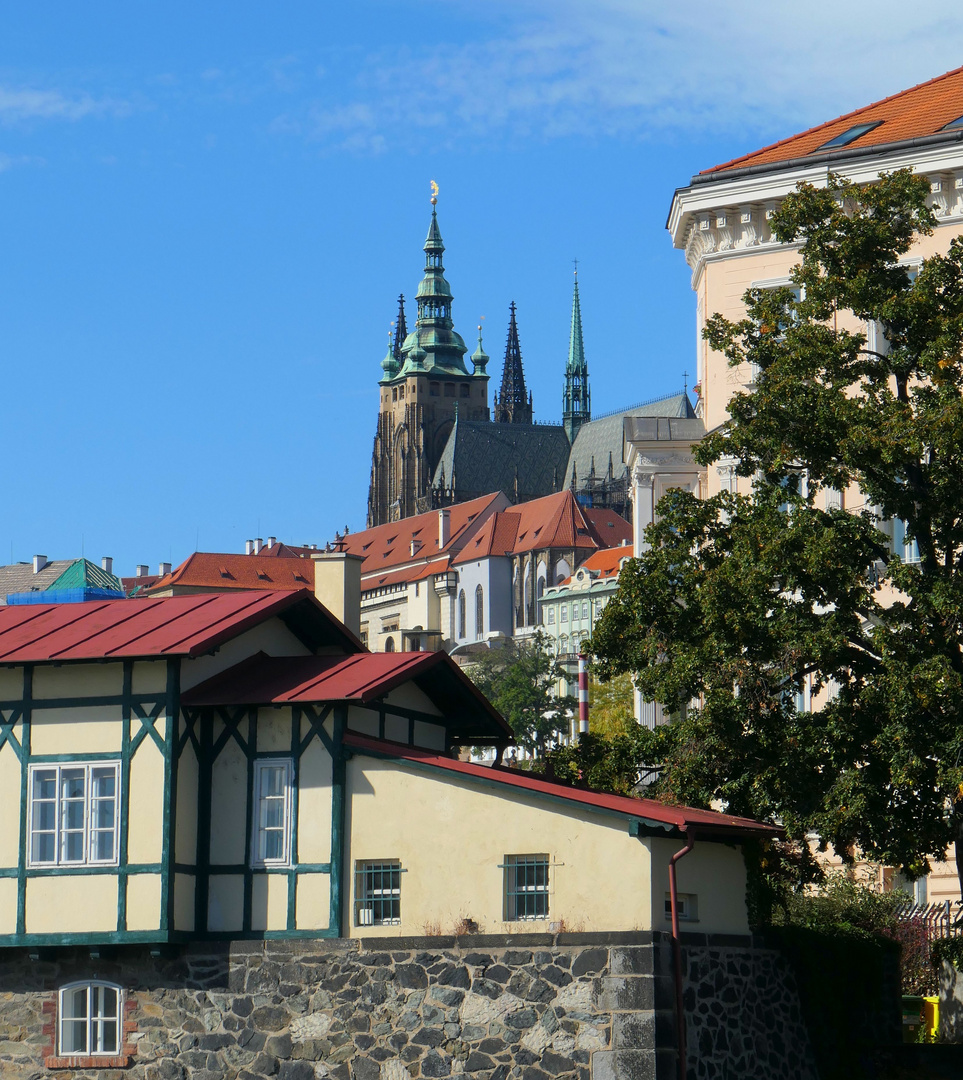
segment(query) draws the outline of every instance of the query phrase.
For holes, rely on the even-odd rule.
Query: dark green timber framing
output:
[[[169,912],[171,907],[169,843],[172,799],[172,761],[176,723],[177,673],[179,661],[168,661],[168,694],[133,694],[133,660],[122,662],[122,694],[34,699],[33,689],[35,665],[24,665],[22,699],[14,703],[0,702],[0,748],[9,743],[21,762],[19,852],[17,868],[0,868],[0,877],[17,879],[16,931],[0,937],[1,945],[40,945],[151,942],[165,940],[169,931]],[[109,761],[119,762],[118,865],[111,866],[28,867],[29,768],[32,764]],[[117,907],[116,930],[88,933],[27,933],[27,880],[55,877],[70,877],[109,876],[117,877]],[[163,806],[159,809],[163,819],[162,862],[133,864],[129,861],[128,844],[130,817],[130,779],[132,758],[146,738],[153,739],[164,758]],[[121,707],[121,746],[119,751],[33,754],[32,749],[32,727],[45,709]],[[160,925],[156,930],[128,931],[127,926],[127,894],[129,877],[144,874],[161,875]],[[169,719],[165,738],[157,729],[157,720],[165,715]],[[22,723],[19,742],[13,730],[18,721]],[[174,673],[172,697],[171,669]]]

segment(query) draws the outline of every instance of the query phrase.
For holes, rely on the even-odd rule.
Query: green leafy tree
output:
[[[466,672],[475,684],[510,723],[518,744],[537,756],[542,756],[564,736],[569,733],[575,701],[571,696],[557,694],[557,688],[568,674],[550,650],[550,639],[539,629],[531,638],[509,641],[505,645],[480,653]]]
[[[705,337],[734,364],[753,363],[759,371],[754,392],[736,393],[729,405],[731,420],[706,438],[696,452],[703,465],[734,458],[739,475],[753,478],[751,495],[723,493],[702,502],[686,492],[670,492],[659,505],[660,520],[646,533],[652,548],[621,571],[619,592],[607,607],[591,643],[604,676],[631,671],[642,693],[682,717],[646,735],[640,753],[662,771],[656,788],[667,798],[707,805],[718,798],[735,813],[780,818],[805,860],[809,831],[849,860],[858,852],[916,877],[955,840],[959,870],[963,865],[963,242],[953,239],[946,254],[929,257],[915,275],[899,263],[917,237],[934,230],[926,181],[901,170],[863,188],[834,177],[823,190],[804,185],[787,198],[771,222],[780,242],[802,244],[793,289],[749,290],[746,318],[736,323],[714,316]],[[904,561],[880,527],[901,521],[920,558]],[[848,311],[879,328],[875,351],[864,334],[841,328],[838,313]],[[857,509],[834,509],[829,490],[844,492]],[[803,710],[797,695],[811,678],[814,705]]]

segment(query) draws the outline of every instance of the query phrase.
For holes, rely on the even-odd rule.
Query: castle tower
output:
[[[563,395],[563,426],[569,441],[573,442],[580,426],[591,418],[591,410],[588,372],[584,352],[577,273],[576,268],[572,311],[569,349],[565,372],[565,383]]]
[[[443,254],[445,250],[437,220],[436,203],[437,187],[433,185],[431,222],[424,248],[426,259],[423,277],[417,289],[417,315],[414,330],[401,337],[406,327],[402,298],[393,340],[382,366],[378,425],[374,443],[368,505],[368,527],[430,510],[430,483],[457,414],[466,420],[489,420],[487,358],[476,357],[472,374],[465,367],[466,344],[453,327],[451,289],[444,275]]]
[[[516,319],[516,306],[513,300],[510,306],[510,321],[500,390],[495,399],[495,421],[502,423],[529,424],[533,422],[532,397],[526,390]]]

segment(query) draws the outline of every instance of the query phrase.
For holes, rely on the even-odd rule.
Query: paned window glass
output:
[[[112,864],[117,862],[118,847],[119,789],[119,762],[31,765],[29,773],[30,810],[28,862],[31,866],[58,865]]]
[[[291,857],[291,794],[293,767],[289,759],[270,758],[256,761],[254,776],[254,809],[252,862],[254,866],[289,865]]]
[[[400,883],[403,870],[399,860],[375,860],[371,861],[357,861],[356,866],[355,909],[355,926],[400,925]]]
[[[504,873],[505,921],[539,920],[547,918],[549,913],[549,873],[550,863],[548,854],[508,855],[502,867]]]
[[[61,1055],[116,1055],[120,1053],[121,1013],[122,992],[120,987],[104,983],[94,982],[71,985],[60,990],[59,997],[59,1051]]]

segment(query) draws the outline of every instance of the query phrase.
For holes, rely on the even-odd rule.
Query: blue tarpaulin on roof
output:
[[[7,594],[6,601],[8,605],[53,604],[61,603],[77,603],[95,600],[106,600],[125,599],[124,591],[119,591],[93,587],[68,589],[48,589],[21,593]]]

